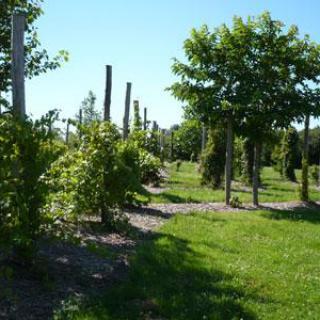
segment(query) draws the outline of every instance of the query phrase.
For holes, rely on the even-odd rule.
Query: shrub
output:
[[[202,175],[202,184],[210,185],[214,188],[217,188],[221,186],[222,180],[224,174],[225,158],[225,153],[226,147],[224,130],[220,128],[210,129],[209,134],[209,138],[206,147],[201,156],[200,171]]]
[[[310,166],[310,175],[312,180],[315,184],[319,184],[319,166],[317,165],[314,165]]]
[[[51,163],[62,153],[64,147],[53,140],[53,136],[51,128],[55,112],[51,112],[39,121],[34,122],[30,119],[22,120],[12,117],[8,115],[0,117],[0,233],[3,241],[10,248],[14,248],[16,252],[21,258],[31,260],[35,252],[36,241],[40,235],[46,223],[46,217],[43,208],[49,192],[44,176]]]
[[[144,184],[152,184],[156,186],[160,184],[161,180],[161,173],[163,166],[160,159],[154,156],[145,150],[141,149],[140,150],[140,166],[141,182]]]

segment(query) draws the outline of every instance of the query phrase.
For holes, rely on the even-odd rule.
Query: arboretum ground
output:
[[[151,195],[151,201],[155,203],[183,203],[188,202],[192,203],[211,202],[224,202],[225,193],[223,189],[214,190],[208,187],[204,187],[200,185],[201,176],[197,169],[197,165],[193,163],[184,162],[177,173],[175,163],[168,166],[169,175],[169,179],[165,181],[163,190],[156,194]],[[301,170],[296,170],[297,179],[297,183],[287,181],[280,176],[280,174],[270,167],[264,167],[262,170],[262,185],[259,189],[259,196],[260,202],[277,202],[294,201],[299,200],[299,183],[301,175]],[[252,188],[243,185],[238,181],[233,181],[232,196],[238,196],[241,202],[246,203],[252,202]],[[315,184],[310,180],[310,200],[315,201],[320,200],[320,194]]]
[[[81,305],[76,305],[76,310],[63,313],[61,319],[68,314],[73,319],[211,319],[317,319],[320,312],[319,274],[320,244],[320,220],[319,209],[297,209],[292,211],[271,210],[234,213],[197,213],[175,216],[149,239],[139,245],[137,251],[131,258],[128,278],[99,297]]]
[[[168,169],[169,176],[164,185],[151,195],[152,204],[149,209],[132,211],[128,215],[133,226],[127,235],[110,234],[93,221],[77,229],[80,237],[78,242],[56,240],[42,243],[39,257],[41,270],[27,270],[11,261],[2,260],[0,254],[0,282],[7,290],[0,293],[0,319],[20,318],[31,319],[79,319],[83,320],[114,319],[254,319],[317,319],[320,313],[319,272],[320,250],[320,207],[316,204],[305,206],[283,203],[282,207],[259,210],[238,210],[202,212],[195,211],[188,214],[172,214],[169,209],[177,203],[187,209],[191,206],[189,202],[198,202],[199,207],[208,202],[220,202],[223,198],[223,191],[199,186],[200,177],[195,164],[183,163],[178,173],[173,163]],[[298,184],[286,182],[272,168],[263,168],[262,178],[261,202],[276,202],[298,200]],[[251,190],[235,181],[234,189],[242,202],[251,202]],[[315,186],[311,186],[312,199],[317,200],[318,191]],[[161,206],[165,201],[169,207]]]

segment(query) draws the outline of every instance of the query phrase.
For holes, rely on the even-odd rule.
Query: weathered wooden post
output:
[[[123,121],[123,140],[127,140],[129,131],[129,121],[130,107],[131,95],[132,83],[128,82],[127,83],[126,87],[125,106],[125,111]]]
[[[104,110],[104,120],[106,121],[110,121],[110,112],[111,100],[112,82],[112,67],[111,65],[107,65],[106,68],[106,87],[105,91]]]
[[[70,120],[68,117],[67,121],[66,134],[65,144],[68,146],[69,142],[69,132],[70,124]]]
[[[147,128],[147,109],[145,106],[144,111],[144,121],[143,128],[146,132]]]
[[[24,119],[26,113],[25,98],[25,84],[24,80],[25,72],[25,63],[24,40],[24,33],[26,24],[26,20],[25,15],[21,14],[14,14],[12,17],[12,33],[11,37],[12,51],[12,62],[11,66],[12,80],[12,104],[15,115],[20,117]]]

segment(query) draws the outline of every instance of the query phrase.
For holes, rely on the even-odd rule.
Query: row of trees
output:
[[[60,234],[68,223],[86,214],[100,215],[102,223],[108,228],[115,229],[125,220],[116,210],[125,206],[139,203],[145,194],[142,184],[158,182],[160,178],[161,161],[150,148],[152,139],[141,128],[139,117],[139,108],[135,107],[135,119],[128,138],[124,138],[121,131],[110,121],[111,67],[107,67],[107,84],[105,109],[103,121],[95,108],[95,96],[91,91],[83,103],[79,118],[67,120],[67,129],[72,123],[76,128],[72,143],[67,139],[63,142],[54,124],[59,117],[57,111],[51,111],[39,120],[33,120],[26,116],[24,108],[24,71],[30,77],[58,67],[65,57],[64,52],[51,61],[44,50],[40,50],[34,23],[42,12],[40,0],[5,1],[0,4],[1,33],[0,63],[3,68],[1,75],[1,92],[9,92],[12,86],[13,96],[19,94],[21,99],[14,99],[11,106],[8,100],[2,104],[6,107],[0,116],[0,246],[13,251],[21,258],[30,262],[35,256],[39,237],[46,233]],[[18,87],[13,76],[19,73],[21,77]],[[18,41],[19,51],[15,47],[15,37]],[[13,63],[18,56],[19,66]],[[28,34],[24,43],[24,30]],[[9,40],[12,31],[14,41]],[[11,25],[11,14],[14,18]]]
[[[310,117],[319,115],[319,91],[318,86],[320,71],[320,50],[319,45],[311,41],[308,36],[301,38],[296,25],[286,29],[283,23],[272,19],[270,14],[266,12],[257,18],[249,18],[245,21],[236,16],[231,27],[224,25],[210,32],[206,25],[198,30],[192,30],[190,38],[185,41],[184,48],[187,62],[181,62],[176,59],[172,67],[173,73],[181,79],[172,85],[169,89],[175,97],[186,103],[185,112],[189,117],[197,119],[212,130],[216,127],[226,128],[225,190],[226,194],[226,204],[230,204],[232,167],[232,152],[234,135],[248,138],[253,145],[254,152],[253,159],[253,204],[258,205],[258,193],[260,164],[262,145],[267,142],[272,130],[289,128],[292,122],[305,122],[305,130],[302,167],[302,200],[308,200],[308,136]]]

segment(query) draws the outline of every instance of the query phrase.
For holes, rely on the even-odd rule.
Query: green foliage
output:
[[[200,154],[201,150],[201,134],[202,130],[201,125],[199,121],[190,119],[191,120],[186,120],[182,122],[178,129],[174,133],[174,154],[176,159],[185,160],[191,160],[191,157],[195,161],[197,160]]]
[[[163,168],[163,166],[160,159],[159,158],[154,156],[145,150],[141,149],[139,153],[140,161],[141,182],[144,184],[151,184],[157,186],[160,184],[162,176],[161,177],[161,172]]]
[[[62,153],[64,146],[57,144],[53,139],[53,135],[51,130],[53,117],[54,113],[51,112],[40,120],[34,122],[29,119],[23,121],[10,116],[9,115],[0,117],[0,232],[2,240],[10,247],[14,247],[21,257],[28,259],[32,258],[35,248],[35,242],[45,227],[47,222],[47,218],[43,209],[49,190],[46,182],[45,175],[51,163]]]
[[[88,125],[93,122],[102,120],[102,117],[100,112],[96,110],[96,95],[90,90],[87,97],[82,101],[80,108],[82,111],[82,124],[84,125]],[[77,117],[78,121],[80,120],[78,114]]]
[[[319,166],[317,165],[314,165],[310,166],[310,173],[311,179],[312,179],[314,183],[318,185],[319,183]]]
[[[296,129],[292,127],[291,127],[286,130],[286,131],[283,138],[281,151],[282,163],[283,169],[281,170],[283,174],[284,177],[291,181],[295,182],[296,180],[295,171],[294,171],[297,166],[297,162],[299,158],[299,138],[298,133]]]
[[[52,207],[59,208],[65,212],[69,207],[69,214],[76,216],[83,214],[100,214],[103,222],[111,229],[117,228],[117,215],[114,209],[121,207],[135,200],[135,192],[141,191],[140,178],[140,163],[139,152],[131,145],[121,142],[120,136],[115,126],[107,122],[94,122],[89,126],[84,128],[81,147],[78,151],[67,153],[64,157],[59,159],[51,168],[51,184],[53,188],[54,194],[52,198]]]
[[[43,13],[41,8],[42,0],[1,0],[0,5],[0,68],[1,72],[0,83],[0,92],[7,92],[10,88],[10,81],[11,77],[10,73],[11,37],[11,17],[13,13],[25,13],[27,20],[26,37],[25,45],[26,59],[26,73],[29,78],[36,76],[49,70],[55,69],[61,66],[62,62],[68,60],[68,53],[62,49],[57,56],[50,60],[50,59],[46,50],[40,48],[40,43],[38,37],[37,29],[35,26],[36,21]]]
[[[217,188],[221,186],[225,163],[225,154],[226,146],[224,130],[221,130],[221,128],[214,129],[209,129],[208,140],[206,147],[201,156],[201,160],[200,169],[202,177],[201,183],[207,185]]]
[[[238,196],[233,196],[232,198],[231,196],[230,202],[230,206],[233,208],[240,208],[242,206],[242,202],[240,200]]]
[[[134,111],[133,126],[132,131],[138,131],[142,130],[142,119],[140,115],[140,112],[139,101],[135,100],[134,103]]]

